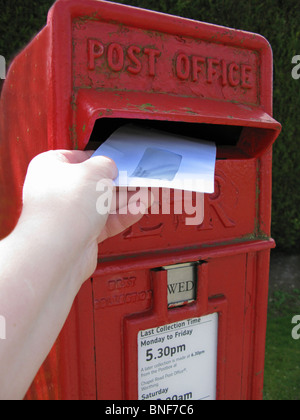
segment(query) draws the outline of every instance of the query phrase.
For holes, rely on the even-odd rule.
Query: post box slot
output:
[[[262,108],[246,106],[235,103],[201,100],[193,98],[171,97],[154,94],[138,95],[134,92],[119,93],[111,92],[105,92],[105,98],[97,91],[91,89],[87,90],[81,89],[77,94],[75,121],[72,130],[76,125],[75,145],[81,149],[88,147],[93,150],[104,141],[116,130],[126,123],[139,124],[144,126],[202,140],[214,141],[217,146],[217,159],[246,159],[259,157],[270,148],[280,132],[281,126],[268,114]]]
[[[227,149],[235,149],[242,135],[243,130],[243,126],[220,125],[200,123],[176,122],[170,121],[148,120],[117,118],[102,118],[96,120],[95,124],[90,137],[87,147],[87,149],[95,150],[112,135],[114,131],[115,131],[124,125],[130,123],[136,124],[145,128],[149,127],[170,133],[207,141],[216,142],[218,153],[218,158],[226,158],[224,151]]]

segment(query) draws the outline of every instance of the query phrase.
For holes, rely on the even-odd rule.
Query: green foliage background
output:
[[[274,147],[273,192],[273,211],[272,234],[276,241],[279,249],[289,252],[300,252],[300,190],[299,186],[300,168],[300,80],[295,80],[290,76],[293,66],[291,62],[293,56],[300,55],[300,5],[299,0],[119,0],[119,2],[203,21],[259,33],[267,38],[272,45],[274,56],[274,117],[283,124],[283,132]],[[54,0],[18,0],[14,1],[0,0],[0,54],[5,56],[8,61],[23,47],[46,22],[47,12]]]

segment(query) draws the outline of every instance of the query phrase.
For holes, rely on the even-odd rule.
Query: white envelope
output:
[[[115,182],[118,187],[157,187],[175,189],[205,193],[214,193],[214,178],[216,154],[216,147],[215,143],[167,133],[153,129],[147,129],[128,124],[115,131],[108,140],[99,147],[93,156],[104,155],[114,160],[119,170],[119,175]]]

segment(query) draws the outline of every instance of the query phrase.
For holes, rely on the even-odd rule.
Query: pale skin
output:
[[[0,313],[6,319],[6,340],[0,340],[0,400],[16,400],[23,399],[36,373],[51,349],[68,315],[75,297],[83,284],[94,272],[97,264],[98,244],[108,238],[118,234],[141,219],[152,199],[146,190],[139,194],[140,204],[140,214],[132,214],[128,211],[117,212],[127,206],[134,193],[123,196],[114,186],[112,180],[116,178],[118,171],[113,161],[107,158],[98,156],[90,159],[91,152],[71,151],[50,151],[36,157],[29,166],[23,191],[23,210],[17,226],[9,236],[0,242]],[[96,203],[101,193],[95,187],[101,179],[111,192],[118,195],[118,199],[111,201],[117,203],[115,214],[100,214],[96,210]]]

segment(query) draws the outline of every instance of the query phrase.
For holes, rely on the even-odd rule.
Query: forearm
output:
[[[6,318],[6,340],[0,340],[0,399],[19,399],[23,398],[36,372],[49,352],[65,321],[80,286],[84,280],[81,276],[79,267],[76,267],[76,261],[70,261],[72,253],[65,249],[64,241],[60,239],[56,242],[49,243],[49,238],[53,237],[53,227],[50,220],[48,224],[43,220],[32,220],[32,221],[19,224],[14,232],[0,244],[0,282],[1,286],[0,303],[0,314]]]

